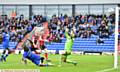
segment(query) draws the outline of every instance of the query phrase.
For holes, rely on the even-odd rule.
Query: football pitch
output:
[[[120,72],[120,65],[118,69],[114,69],[109,71],[104,71],[102,70],[109,69],[113,68],[113,56],[111,55],[72,55],[68,57],[71,60],[77,61],[77,65],[75,66],[71,64],[65,63],[63,63],[61,67],[58,66],[60,62],[60,55],[49,55],[49,59],[51,60],[53,64],[55,64],[54,66],[48,67],[39,67],[33,64],[32,62],[28,61],[29,62],[25,65],[21,60],[22,56],[21,54],[18,55],[12,54],[7,58],[7,62],[0,62],[0,69],[39,69],[40,71],[41,72],[103,72],[101,71],[106,72]],[[120,62],[120,55],[119,57],[119,64]]]

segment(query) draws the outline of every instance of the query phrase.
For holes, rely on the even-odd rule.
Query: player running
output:
[[[74,32],[72,30],[70,34],[69,35],[68,30],[69,32],[68,27],[65,32],[66,40],[67,38],[65,45],[64,52],[61,56],[61,64],[62,62],[71,63],[75,65],[78,64],[74,61],[71,61],[67,59],[68,55],[71,55],[72,48],[74,41]]]
[[[2,61],[6,61],[6,57],[7,58],[10,51],[9,46],[10,39],[10,35],[7,31],[3,33],[3,42],[2,42],[4,50],[3,50],[0,60]]]

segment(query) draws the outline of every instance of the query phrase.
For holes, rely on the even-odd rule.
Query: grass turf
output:
[[[72,72],[94,72],[106,69],[112,68],[113,66],[113,56],[109,55],[110,56],[104,55],[97,55],[99,56],[91,55],[73,55],[69,56],[69,59],[72,60],[77,61],[78,65],[77,63],[77,66],[75,66],[71,64],[63,63],[61,67],[58,67],[60,60],[60,55],[49,55],[49,59],[53,61],[51,62],[55,64],[55,66],[51,67],[39,67],[33,64],[32,62],[28,61],[28,64],[26,65],[21,62],[22,55],[16,55],[12,54],[8,56],[7,61],[8,62],[0,62],[0,69],[40,69],[40,72],[67,72],[65,71]],[[107,71],[110,72],[120,72],[120,65],[119,68],[115,70]],[[120,55],[119,57],[119,64],[120,62]]]

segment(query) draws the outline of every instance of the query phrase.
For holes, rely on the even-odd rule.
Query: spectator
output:
[[[82,35],[82,38],[88,38],[88,33],[86,29]]]
[[[66,15],[62,15],[62,13],[60,17],[58,17],[55,15],[54,14],[50,20],[47,20],[49,22],[48,29],[49,27],[49,32],[51,33],[54,38],[53,39],[54,42],[55,40],[59,42],[60,39],[65,37],[64,34],[66,28],[69,28],[69,30],[72,30],[72,28],[75,34],[75,37],[88,38],[89,38],[93,35],[91,34],[97,35],[101,38],[110,38],[108,37],[114,33],[115,22],[114,17],[115,19],[115,15],[113,14],[109,16],[103,15],[105,16],[99,15],[78,15],[74,17],[69,17]],[[31,32],[34,27],[38,25],[41,26],[42,26],[42,23],[46,21],[46,18],[41,15],[37,15],[31,16],[33,17],[29,19],[31,20],[25,20],[24,15],[19,15],[21,16],[16,18],[12,17],[14,18],[9,18],[6,16],[4,16],[4,18],[0,20],[0,30],[4,30],[4,32],[6,28],[9,29],[10,34],[11,38],[10,37],[11,41],[15,41],[17,40],[18,42],[22,40],[21,39],[28,33]]]
[[[103,39],[99,38],[96,40],[97,45],[98,44],[104,44],[104,43]]]

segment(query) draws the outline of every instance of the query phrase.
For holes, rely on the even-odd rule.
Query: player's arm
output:
[[[71,36],[74,41],[75,35],[75,34],[73,30],[71,32]]]
[[[68,28],[66,28],[65,35],[67,39],[70,37],[68,33]]]

